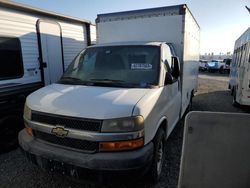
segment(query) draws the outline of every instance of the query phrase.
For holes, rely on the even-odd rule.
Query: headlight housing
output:
[[[104,120],[102,126],[101,132],[133,132],[141,130],[144,128],[144,118],[141,116],[135,116],[133,117],[129,117],[113,119]]]
[[[28,120],[31,120],[31,110],[27,105],[25,102],[24,111],[24,118]]]

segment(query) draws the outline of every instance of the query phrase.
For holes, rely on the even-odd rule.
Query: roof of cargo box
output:
[[[98,44],[93,46],[87,47],[90,48],[95,47],[110,46],[131,46],[135,45],[134,46],[138,45],[151,46],[159,46],[163,43],[167,44],[165,43],[167,42],[155,42],[147,41],[149,42],[141,41],[134,41],[136,42],[132,41],[134,42],[122,42],[106,43]]]
[[[235,42],[235,48],[237,48],[249,42],[250,40],[250,26]]]
[[[130,11],[116,12],[112,13],[98,14],[97,16],[96,23],[103,22],[115,21],[127,19],[133,19],[137,18],[150,17],[172,15],[183,15],[186,13],[185,10],[188,10],[192,16],[199,28],[199,24],[198,23],[191,12],[186,4],[181,4],[179,5],[169,6],[153,8],[145,9],[134,10]]]
[[[61,20],[67,20],[72,22],[88,24],[91,24],[91,22],[87,20],[76,18],[69,16],[67,16],[53,12],[48,11],[33,7],[18,3],[10,1],[4,0],[0,0],[0,7],[11,8],[9,9],[15,10],[22,11],[34,14],[38,14],[44,16],[52,17]]]

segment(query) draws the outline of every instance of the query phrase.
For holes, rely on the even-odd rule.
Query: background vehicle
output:
[[[199,71],[203,71],[201,72],[207,71],[207,61],[205,60],[200,60],[199,63]]]
[[[41,87],[55,82],[59,80],[65,70],[73,59],[80,51],[91,43],[90,38],[90,28],[91,22],[69,17],[26,6],[13,2],[0,0],[0,89],[0,147],[2,151],[12,146],[17,146],[17,134],[23,127],[23,108],[26,96],[37,89]]]
[[[59,82],[38,90],[27,97],[24,116],[26,127],[19,135],[19,142],[29,159],[39,162],[42,157],[44,162],[35,164],[47,169],[75,169],[79,168],[91,171],[96,171],[100,174],[113,172],[117,174],[127,172],[131,175],[135,173],[137,177],[148,171],[152,180],[156,181],[160,178],[166,149],[166,140],[192,101],[193,94],[197,89],[197,84],[199,52],[199,27],[193,16],[186,5],[175,6],[98,15],[97,20],[98,45],[88,48],[80,53],[71,64]],[[62,171],[67,174],[67,170]]]
[[[250,105],[250,28],[249,28],[235,41],[234,52],[233,57],[231,65],[230,73],[229,88],[231,89],[231,93],[233,96],[233,104]]]
[[[225,59],[223,61],[224,65],[222,67],[221,66],[219,71],[222,75],[224,73],[228,73],[229,75],[230,71],[230,66],[232,59],[230,58]]]
[[[220,60],[210,60],[212,61],[208,61],[207,64],[207,68],[208,72],[216,72],[220,70],[224,65],[224,63]]]

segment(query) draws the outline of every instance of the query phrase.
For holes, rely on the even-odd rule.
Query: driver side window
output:
[[[163,56],[162,57],[164,62],[166,66],[171,68],[172,67],[172,63],[171,59],[172,55],[170,49],[166,44],[163,48],[163,55],[162,53]]]
[[[171,50],[170,50],[169,46],[165,45],[163,49],[163,59],[166,69],[167,73],[168,71],[172,76],[173,71],[172,58]]]

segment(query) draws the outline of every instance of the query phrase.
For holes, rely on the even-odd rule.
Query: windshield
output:
[[[156,46],[106,46],[104,47],[95,47],[89,48],[84,51],[78,55],[68,68],[59,82],[59,83],[72,84],[94,85],[103,86],[128,87],[149,87],[153,86],[158,85],[159,75],[160,53],[160,48]]]

